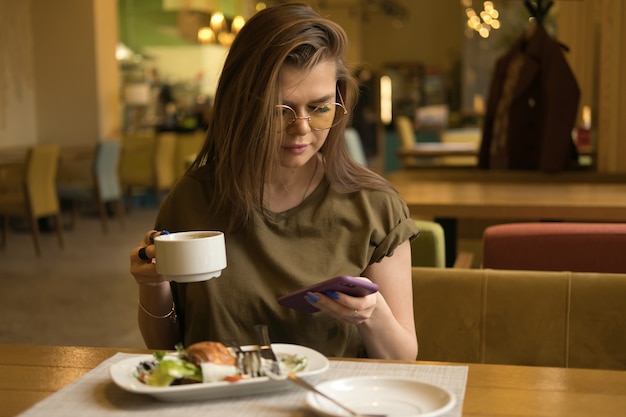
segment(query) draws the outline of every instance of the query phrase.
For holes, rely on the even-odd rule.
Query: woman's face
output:
[[[287,168],[298,168],[303,166],[316,154],[326,141],[329,130],[312,130],[307,118],[314,109],[325,103],[336,103],[336,64],[332,59],[320,63],[308,71],[301,71],[290,65],[284,65],[280,72],[280,89],[283,102],[278,104],[287,105],[293,109],[299,118],[285,128],[280,157],[281,166]]]

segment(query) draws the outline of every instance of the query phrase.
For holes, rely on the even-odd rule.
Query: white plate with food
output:
[[[455,395],[441,387],[416,380],[411,378],[395,377],[366,376],[364,377],[353,377],[328,381],[317,385],[316,388],[342,404],[358,413],[365,415],[384,415],[388,417],[430,417],[439,416],[448,412],[456,405]],[[319,415],[334,417],[342,417],[349,416],[348,413],[332,402],[314,393],[308,393],[306,399],[307,405]]]
[[[156,356],[147,354],[134,356],[117,362],[110,367],[110,375],[114,383],[119,387],[129,392],[149,395],[161,401],[196,401],[263,393],[282,390],[290,387],[292,383],[287,380],[273,380],[265,376],[237,379],[230,378],[214,382],[203,382],[164,386],[152,386],[147,384],[140,379],[138,372],[143,363],[154,362]],[[329,361],[324,355],[310,348],[298,345],[288,344],[271,344],[284,372],[290,372],[289,365],[295,359],[306,362],[304,369],[296,371],[296,375],[306,379],[326,372],[329,367]],[[251,350],[257,346],[243,346],[242,350]]]

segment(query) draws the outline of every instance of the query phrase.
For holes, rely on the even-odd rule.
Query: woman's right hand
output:
[[[157,273],[154,260],[155,254],[154,238],[160,235],[170,233],[166,231],[160,231],[152,230],[147,232],[143,239],[130,253],[130,271],[138,284],[151,285],[159,285],[167,280]]]

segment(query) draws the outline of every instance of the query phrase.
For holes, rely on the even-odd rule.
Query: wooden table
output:
[[[578,183],[554,182],[550,183],[509,181],[505,182],[452,181],[422,180],[407,181],[398,175],[390,175],[389,179],[407,203],[412,215],[424,218],[448,217],[461,218],[544,220],[626,221],[626,183]]]
[[[24,171],[27,162],[28,154],[30,147],[11,147],[9,148],[0,148],[0,169],[9,170],[19,170]],[[71,146],[65,146],[60,148],[59,157],[59,167],[62,167],[66,163],[83,162],[91,164],[95,150],[95,145],[73,145]]]
[[[425,142],[423,143],[416,143],[411,147],[402,147],[397,150],[397,155],[404,169],[408,169],[420,167],[439,166],[443,167],[450,166],[460,166],[469,167],[476,166],[478,153],[477,145],[475,143],[461,142]]]
[[[626,180],[623,175],[610,176],[573,172],[558,174],[547,174],[536,172],[492,172],[477,170],[449,170],[429,171],[407,170],[386,175],[407,203],[411,214],[416,218],[433,219],[441,223],[445,231],[448,266],[456,259],[456,228],[458,219],[468,219],[541,221],[545,220],[568,221],[591,221],[626,222]]]
[[[8,148],[0,148],[0,192],[4,192],[16,188],[21,190],[23,186],[23,180],[25,173],[27,160],[28,148],[22,147],[12,147]]]
[[[28,148],[20,147],[11,147],[9,148],[0,148],[0,180],[2,179],[2,175],[10,175],[9,173],[14,171],[19,172],[23,171],[26,165],[26,161],[28,152]]]
[[[423,143],[416,143],[412,148],[402,147],[397,152],[398,156],[403,157],[409,156],[422,158],[427,157],[456,156],[477,156],[478,150],[475,143],[463,142],[425,142]]]
[[[554,417],[623,416],[626,409],[626,372],[614,371],[475,364],[469,364],[469,374],[462,416],[483,416]],[[80,377],[106,359],[119,351],[141,353],[145,351],[106,348],[10,345],[0,345],[0,417],[14,416]]]
[[[471,156],[478,157],[480,143],[472,142],[423,142],[417,143],[412,147],[401,147],[397,152],[398,157],[416,157],[421,158],[444,157]],[[588,147],[580,147],[577,149],[579,156],[595,156],[595,152],[592,148]]]
[[[19,147],[15,146],[11,147],[0,148],[0,164],[7,164],[19,162],[24,162],[26,158],[29,148],[21,146]]]

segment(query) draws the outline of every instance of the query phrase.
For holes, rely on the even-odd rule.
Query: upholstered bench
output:
[[[426,360],[473,363],[487,363],[626,370],[626,274],[554,272],[422,267],[413,269],[413,294],[416,328],[419,344],[418,360]]]
[[[483,234],[483,249],[482,264],[483,268],[499,269],[589,272],[626,273],[626,258],[623,254],[626,247],[626,223],[550,222],[522,222],[492,225],[486,228]]]

